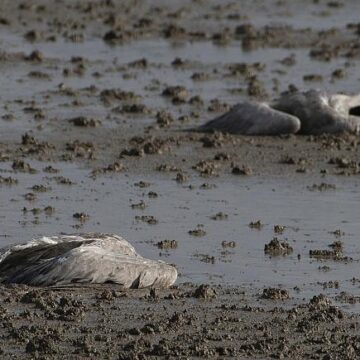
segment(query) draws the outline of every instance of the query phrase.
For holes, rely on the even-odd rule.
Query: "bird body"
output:
[[[354,96],[349,96],[340,94],[330,95],[325,92],[317,90],[310,90],[305,92],[286,93],[270,104],[252,101],[244,101],[238,104],[226,113],[206,123],[199,128],[200,131],[217,131],[226,132],[234,134],[253,135],[275,135],[296,133],[317,135],[325,133],[340,133],[345,132],[360,133],[360,95]]]
[[[0,281],[4,283],[18,283],[38,286],[67,285],[73,283],[115,283],[121,285],[125,288],[166,287],[170,286],[176,281],[177,271],[174,267],[161,261],[146,259],[136,253],[134,247],[118,235],[98,234],[86,234],[84,235],[67,235],[39,238],[22,245],[16,245],[4,251],[0,258]]]
[[[300,128],[300,121],[296,117],[272,108],[268,104],[251,101],[246,101],[234,106],[230,111],[215,119],[210,121],[201,127],[199,129],[204,131],[211,130],[216,130],[234,134],[257,135],[276,135],[297,132]]]

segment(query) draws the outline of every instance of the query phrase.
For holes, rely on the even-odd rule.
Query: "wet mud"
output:
[[[28,241],[34,236],[94,232],[118,233],[129,241],[145,257],[162,259],[175,265],[180,273],[176,286],[168,290],[125,291],[114,285],[48,289],[4,285],[0,290],[2,320],[0,348],[1,358],[103,358],[126,359],[165,358],[356,359],[360,357],[359,339],[360,283],[359,277],[360,139],[358,135],[280,136],[255,137],[193,131],[202,124],[226,111],[242,99],[268,100],[287,90],[316,88],[350,94],[359,93],[360,28],[359,21],[360,3],[343,1],[207,1],[168,2],[160,0],[142,2],[124,1],[24,1],[0,2],[0,192],[1,246]]]

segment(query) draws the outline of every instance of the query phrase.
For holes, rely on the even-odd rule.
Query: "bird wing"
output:
[[[349,117],[349,111],[355,100],[343,95],[330,95],[325,92],[318,90],[310,90],[305,92],[286,93],[282,96],[271,105],[275,109],[295,116],[300,119],[301,125],[299,133],[317,135],[325,133],[357,132],[359,128],[359,123],[354,119]]]
[[[154,286],[159,287],[168,287],[176,281],[178,271],[172,266],[160,261],[146,259],[137,254],[134,248],[124,239],[116,235],[91,234],[78,236],[64,236],[53,238],[53,241],[32,241],[30,246],[15,246],[0,263],[0,278],[3,283],[21,283],[36,286],[46,286],[70,284],[75,282],[90,283],[103,283],[110,282],[119,284],[126,288],[133,288]]]
[[[360,94],[352,96],[348,95],[340,94],[335,94],[330,96],[330,101],[329,99],[330,106],[340,113],[345,116],[349,115],[360,116]]]
[[[299,119],[291,115],[271,108],[265,103],[260,103],[249,101],[245,101],[238,104],[229,111],[221,116],[210,121],[200,127],[200,131],[206,131],[215,130],[234,134],[253,135],[275,135],[292,133],[296,133],[300,128],[300,123]]]

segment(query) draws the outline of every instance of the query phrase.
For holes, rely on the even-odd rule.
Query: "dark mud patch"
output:
[[[42,357],[115,357],[123,359],[145,354],[149,356],[192,357],[245,357],[269,359],[294,357],[311,358],[315,351],[343,358],[356,358],[359,350],[356,345],[358,317],[339,310],[322,294],[301,305],[291,305],[284,309],[277,308],[276,304],[291,301],[278,294],[267,301],[269,305],[248,305],[250,297],[239,288],[213,287],[208,285],[194,286],[190,284],[166,290],[146,290],[124,291],[115,286],[83,286],[48,289],[33,289],[25,287],[2,287],[0,297],[6,303],[7,311],[2,307],[3,326],[0,332],[2,336],[1,344],[2,356],[19,358]]]

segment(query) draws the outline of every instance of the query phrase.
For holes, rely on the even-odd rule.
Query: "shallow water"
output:
[[[360,203],[359,183],[356,178],[328,177],[324,178],[314,177],[304,182],[299,178],[226,177],[222,179],[211,179],[210,183],[217,187],[206,190],[200,189],[201,179],[191,181],[192,188],[169,181],[172,175],[129,177],[125,175],[103,176],[95,181],[89,177],[89,171],[78,169],[74,164],[58,163],[53,166],[62,170],[60,174],[77,183],[76,186],[58,185],[46,174],[41,171],[44,164],[35,162],[33,166],[40,171],[35,175],[16,173],[19,184],[8,188],[2,187],[3,205],[0,210],[2,226],[1,245],[23,242],[39,235],[80,232],[103,232],[120,234],[130,241],[143,256],[154,258],[162,257],[165,261],[176,264],[180,273],[179,282],[191,281],[244,286],[251,289],[261,289],[268,286],[282,286],[290,290],[295,297],[309,297],[321,291],[332,295],[345,291],[357,294],[359,284],[352,284],[351,279],[358,276],[360,252],[358,242]],[[344,255],[354,258],[352,262],[319,261],[309,258],[309,249],[328,249],[328,245],[337,239],[331,232],[340,229],[346,234],[340,238],[344,244]],[[294,249],[293,255],[285,257],[269,257],[264,254],[263,248],[275,235],[272,227],[277,224],[287,226],[284,234],[277,237],[287,240]],[[38,200],[31,202],[24,200],[21,194],[28,193],[34,184],[42,184],[52,188],[49,192],[37,194]],[[23,213],[22,208],[43,208],[49,205],[56,208],[54,215]],[[157,242],[165,239],[178,240],[178,248],[168,251],[160,250],[156,247]],[[324,182],[336,185],[336,190],[316,192],[307,189],[314,183]],[[151,226],[134,218],[138,215],[153,215],[159,223]],[[324,290],[318,282],[339,281],[339,290],[330,289]],[[76,212],[86,212],[91,218],[82,224],[71,216]],[[190,236],[187,231],[195,229],[199,224],[207,232],[203,237]],[[229,219],[216,221],[209,218],[219,212],[227,213]],[[248,224],[259,219],[265,226],[260,230],[249,228]],[[221,241],[235,241],[236,248],[222,249]],[[136,204],[143,200],[147,206],[144,210],[132,209],[130,204]],[[146,181],[152,184],[145,189],[133,185],[140,180]],[[147,195],[150,190],[159,194],[158,198],[150,199]],[[202,261],[204,255],[214,257],[214,263]],[[331,269],[325,272],[318,269],[326,264]],[[1,164],[2,171],[8,170],[11,165]],[[301,289],[298,293],[292,290],[295,285]],[[355,311],[359,306],[350,308]]]
[[[51,178],[55,176],[41,171],[48,163],[32,162],[38,173],[34,175],[11,172],[11,163],[1,162],[0,175],[17,177],[19,184],[9,187],[1,185],[0,219],[1,223],[0,246],[27,241],[36,236],[91,231],[117,233],[129,240],[143,256],[161,259],[176,264],[180,273],[179,282],[191,281],[244,286],[256,293],[269,286],[284,286],[297,298],[308,298],[322,291],[332,296],[344,290],[359,296],[359,282],[351,282],[352,277],[359,278],[359,231],[360,195],[358,178],[307,176],[304,181],[302,175],[281,177],[228,177],[201,179],[196,176],[190,183],[193,189],[172,180],[175,174],[129,175],[123,174],[99,177],[94,181],[89,175],[89,169],[68,163],[54,163],[64,176],[76,182],[75,186],[59,185]],[[144,125],[154,124],[154,114],[159,109],[169,110],[175,117],[190,113],[195,109],[187,104],[176,106],[160,95],[167,85],[184,85],[190,96],[200,95],[206,103],[215,98],[233,105],[246,95],[247,78],[229,76],[228,64],[262,62],[266,68],[258,75],[271,99],[292,84],[302,89],[319,88],[332,92],[345,91],[349,93],[359,92],[358,60],[338,57],[328,62],[313,61],[309,55],[310,49],[261,48],[244,52],[239,41],[232,41],[224,47],[209,41],[169,41],[162,38],[144,39],[117,46],[109,46],[98,36],[85,35],[84,43],[75,43],[58,38],[56,42],[27,42],[20,32],[10,32],[1,27],[0,50],[9,54],[22,53],[27,54],[38,48],[44,55],[45,61],[39,64],[26,62],[20,57],[0,63],[0,82],[5,85],[0,88],[1,114],[14,114],[14,121],[1,121],[1,142],[18,144],[24,132],[31,131],[42,140],[56,136],[66,139],[70,132],[90,140],[96,136],[96,129],[70,129],[66,119],[81,115],[101,119],[103,128],[118,128],[122,120],[132,120],[132,115],[115,115],[99,101],[99,95],[79,94],[82,105],[72,106],[73,98],[58,94],[59,85],[79,90],[95,85],[98,90],[118,88],[141,95],[141,102],[154,110],[153,115],[136,117],[139,134],[143,135]],[[276,1],[260,2],[246,1],[248,20],[256,26],[275,24],[291,25],[296,28],[329,29],[335,25],[343,30],[349,22],[358,23],[360,2],[334,9],[324,3],[316,4],[311,0],[306,2],[288,2],[281,8],[274,5]],[[336,238],[331,232],[337,229],[343,230],[344,254],[353,258],[353,262],[318,261],[309,258],[309,249],[326,249]],[[285,239],[295,248],[292,256],[271,258],[263,254],[263,248],[274,236],[273,227],[276,223],[287,227],[280,239]],[[86,68],[84,76],[63,77],[63,70],[72,66],[70,60],[74,56],[84,57]],[[37,194],[38,201],[28,202],[23,197],[35,183],[52,187],[48,192]],[[23,110],[32,101],[45,112],[45,119],[37,121]],[[23,213],[22,208],[43,208],[49,205],[56,208],[54,215]],[[170,251],[159,250],[155,244],[163,239],[178,240],[178,248]],[[311,192],[307,187],[323,182],[336,184],[336,190]],[[144,69],[132,69],[124,65],[144,57],[150,64]],[[138,215],[153,215],[160,223],[149,225],[134,218]],[[170,64],[177,56],[191,63],[183,69],[176,69]],[[204,226],[206,237],[192,237],[188,233],[200,224]],[[296,64],[290,67],[282,65],[279,61],[292,54],[296,55]],[[338,68],[345,69],[348,76],[334,81],[330,74]],[[195,71],[209,74],[209,81],[193,81],[191,77]],[[324,289],[319,283],[339,280],[340,289]],[[49,75],[49,80],[28,77],[29,71],[41,71]],[[322,82],[305,82],[303,75],[318,74],[323,76]],[[82,224],[72,216],[77,212],[89,213],[90,219]],[[216,115],[206,111],[204,106],[197,122],[204,122]],[[227,220],[215,221],[209,218],[221,211],[229,215]],[[248,224],[259,219],[265,224],[261,230],[250,229]],[[236,248],[222,249],[221,241],[236,241]],[[146,210],[135,210],[130,207],[142,200],[147,204]],[[205,181],[217,185],[212,190],[200,190],[200,186]],[[151,182],[150,187],[142,189],[133,185],[140,180]],[[214,19],[213,25],[221,29],[227,21]],[[159,198],[148,199],[148,191],[158,192]],[[360,304],[347,307],[353,311],[360,311]],[[327,273],[318,269],[325,265],[331,267]],[[200,261],[213,256],[215,263]],[[189,149],[178,148],[179,156]],[[300,288],[299,292],[292,290],[296,285]],[[184,124],[190,128],[197,124]],[[97,71],[101,77],[92,76]]]
[[[18,104],[15,100],[34,101],[45,110],[50,123],[81,114],[105,119],[109,111],[91,99],[83,100],[83,105],[76,108],[67,105],[69,98],[50,93],[58,90],[59,83],[77,91],[94,85],[99,89],[119,88],[134,92],[142,97],[141,102],[150,107],[169,107],[168,99],[159,96],[166,85],[182,85],[188,89],[189,96],[199,95],[206,101],[216,98],[234,105],[246,95],[247,81],[244,77],[229,76],[227,66],[236,63],[251,63],[260,62],[265,64],[265,69],[259,73],[259,78],[263,83],[270,98],[275,97],[282,91],[286,90],[289,84],[296,84],[300,89],[319,88],[333,92],[357,93],[358,89],[357,79],[358,75],[356,61],[349,61],[343,58],[335,58],[328,62],[313,61],[309,56],[309,49],[260,48],[252,51],[244,51],[238,41],[233,41],[226,46],[219,46],[210,41],[189,42],[187,41],[173,42],[162,39],[154,39],[134,41],[120,46],[109,46],[102,39],[92,38],[80,44],[65,41],[29,43],[17,35],[3,31],[0,41],[0,50],[5,49],[8,54],[22,52],[27,54],[36,49],[40,50],[49,61],[47,65],[27,63],[23,61],[3,63],[0,81],[7,85],[0,90],[0,95],[7,108],[15,117],[16,121],[2,123],[2,132],[8,136],[13,136],[14,131],[28,131],[35,122],[23,113],[24,103]],[[71,57],[83,56],[87,62],[87,75],[64,77],[61,71],[68,66]],[[123,66],[145,56],[150,65],[144,70],[129,69],[124,70]],[[177,57],[191,61],[188,69],[174,69],[170,63]],[[333,81],[331,74],[336,69],[346,67],[347,77]],[[296,65],[289,67],[281,65],[279,61],[294,53],[296,60]],[[29,71],[40,71],[49,74],[49,79],[34,79],[28,77]],[[205,81],[194,81],[190,78],[194,72],[203,72],[211,76]],[[323,81],[319,82],[303,81],[303,75],[316,74],[323,76]],[[214,114],[203,114],[201,121],[209,120]],[[102,125],[112,127],[117,125],[107,119]],[[171,110],[178,115],[184,114],[184,108]],[[91,74],[99,71],[101,78],[95,78]],[[278,86],[274,88],[276,81]]]
[[[260,73],[259,78],[265,82],[268,92],[272,92],[271,83],[276,77],[279,81],[283,91],[290,84],[296,84],[299,88],[318,87],[335,91],[358,92],[358,87],[354,80],[357,76],[356,62],[340,58],[335,58],[328,62],[313,61],[309,56],[309,49],[260,48],[249,51],[243,50],[239,41],[233,41],[225,46],[219,46],[210,41],[202,41],[194,42],[182,41],[174,42],[161,39],[154,39],[134,41],[118,46],[109,46],[102,39],[92,38],[82,43],[75,43],[59,40],[55,43],[51,42],[39,42],[32,44],[11,33],[3,32],[0,41],[0,49],[4,49],[9,53],[23,52],[27,54],[36,49],[40,50],[46,58],[55,60],[54,65],[48,67],[48,71],[52,76],[51,81],[26,79],[27,73],[31,70],[38,69],[38,65],[31,65],[20,62],[17,66],[13,65],[0,75],[0,80],[7,82],[7,88],[4,94],[5,98],[11,96],[19,95],[39,95],[53,86],[54,90],[58,84],[63,81],[68,86],[78,89],[93,85],[102,88],[120,87],[143,95],[146,100],[150,95],[144,88],[154,80],[171,85],[183,85],[190,88],[191,93],[199,94],[206,100],[216,97],[234,101],[238,100],[239,95],[234,96],[225,91],[235,85],[239,88],[244,85],[240,79],[213,74],[218,68],[228,64],[247,62],[251,63],[260,62],[265,63],[266,67],[264,71]],[[96,79],[90,76],[63,78],[61,63],[77,56],[84,57],[92,65],[92,71],[99,71],[103,76]],[[141,73],[141,82],[135,74],[136,70],[132,71],[133,75],[128,78],[124,79],[120,73],[116,74],[115,68],[144,57],[149,61],[150,66]],[[177,57],[193,62],[190,68],[174,71],[170,64]],[[331,72],[339,67],[346,65],[348,76],[335,82],[331,80]],[[192,81],[191,76],[195,70],[208,73],[211,78],[207,81]],[[325,78],[320,82],[303,82],[303,74],[321,74]],[[297,61],[295,65],[290,67],[283,66],[278,62],[293,53]],[[38,90],[34,94],[34,87]]]

